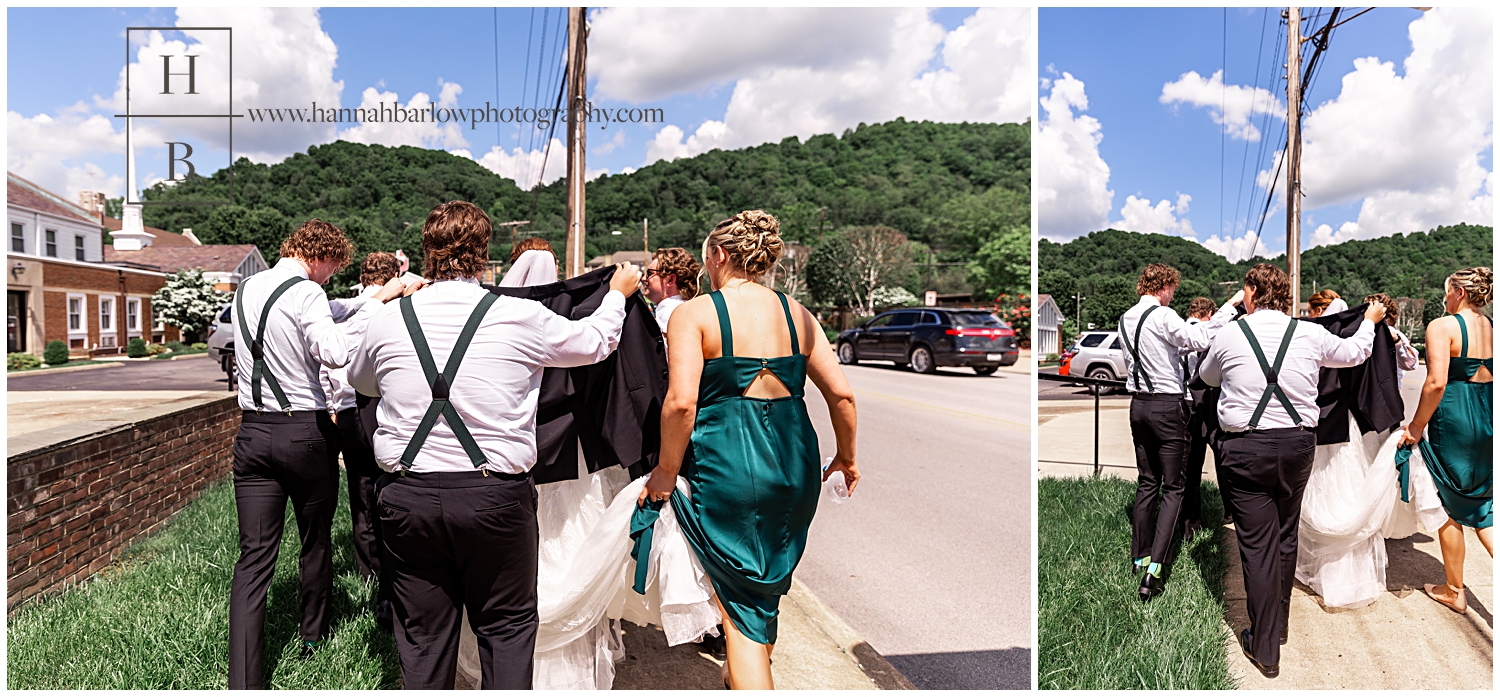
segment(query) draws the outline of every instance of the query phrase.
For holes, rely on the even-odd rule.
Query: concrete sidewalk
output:
[[[776,689],[842,690],[915,689],[913,685],[808,590],[794,578],[792,591],[781,601],[777,644],[773,654],[772,672]],[[700,651],[696,644],[668,647],[663,632],[657,627],[642,627],[626,622],[623,627],[626,658],[616,666],[614,690],[723,690],[721,662]],[[460,674],[457,689],[479,689]]]
[[[107,419],[116,414],[144,407],[202,394],[200,390],[99,391],[89,390],[67,391],[29,391],[7,390],[7,438],[13,437],[69,423]],[[98,376],[89,375],[88,379],[109,379],[107,373]],[[215,395],[225,394],[221,391],[213,391]]]

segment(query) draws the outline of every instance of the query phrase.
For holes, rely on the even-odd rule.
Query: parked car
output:
[[[991,312],[980,310],[936,308],[915,308],[886,311],[857,327],[842,332],[837,336],[835,348],[841,363],[851,365],[866,360],[891,361],[898,365],[908,365],[916,372],[933,374],[938,366],[971,367],[978,375],[991,375],[1000,367],[1014,364],[1020,356],[1014,330]]]
[[[1127,374],[1123,347],[1117,331],[1090,331],[1081,336],[1071,349],[1072,353],[1066,364],[1068,372],[1062,374],[1109,380],[1122,380]]]
[[[219,363],[222,369],[228,376],[228,383],[231,390],[237,389],[234,372],[235,368],[234,350],[235,342],[235,329],[233,317],[233,305],[227,302],[213,324],[209,327],[207,341],[209,358]]]

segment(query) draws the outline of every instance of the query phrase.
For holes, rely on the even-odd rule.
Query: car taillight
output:
[[[946,330],[945,334],[954,336],[995,338],[1006,337],[1013,337],[1015,334],[1013,330],[1008,328],[951,328]]]
[[[210,339],[218,327],[216,325],[209,327],[206,339]]]

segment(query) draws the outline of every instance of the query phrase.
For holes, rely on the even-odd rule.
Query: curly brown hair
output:
[[[698,294],[698,276],[701,266],[686,249],[679,247],[657,249],[652,258],[658,263],[658,273],[674,276],[677,289],[684,300],[691,299]]]
[[[1188,317],[1211,316],[1215,313],[1217,306],[1212,299],[1205,297],[1196,297],[1190,303],[1187,312]]]
[[[1252,267],[1245,275],[1243,285],[1255,291],[1253,301],[1256,308],[1269,308],[1289,313],[1291,292],[1289,275],[1279,267],[1262,262]]]
[[[514,264],[524,252],[533,250],[546,251],[556,257],[556,253],[549,243],[545,239],[538,237],[529,237],[520,240],[513,244],[513,248],[511,253],[510,262]]]
[[[488,215],[476,205],[463,201],[451,201],[435,207],[424,222],[422,236],[424,254],[423,275],[433,281],[480,277],[487,267],[488,251],[492,230]]]
[[[1325,309],[1331,304],[1333,300],[1341,298],[1341,296],[1331,289],[1326,289],[1315,293],[1308,298],[1309,312],[1320,312]]]
[[[1386,311],[1384,321],[1391,326],[1396,326],[1399,316],[1399,311],[1395,302],[1387,295],[1383,293],[1373,293],[1373,294],[1365,296],[1364,301],[1368,303],[1373,301],[1381,303],[1385,307]]]
[[[362,262],[361,267],[360,284],[367,286],[374,286],[383,285],[400,274],[400,264],[394,254],[377,250],[366,255]]]
[[[300,259],[304,261],[337,261],[339,270],[345,268],[353,258],[354,246],[339,228],[322,220],[314,218],[304,223],[280,245],[279,253],[280,257]]]
[[[1138,296],[1153,295],[1166,288],[1179,286],[1181,280],[1180,273],[1175,269],[1164,264],[1154,263],[1145,267],[1139,277],[1136,288],[1136,292]]]
[[[757,280],[772,268],[783,253],[784,245],[779,234],[779,223],[775,217],[761,210],[751,210],[742,212],[717,224],[704,241],[703,255],[706,260],[712,248],[723,248],[728,255],[731,266],[743,271],[752,280]]]
[[[1488,267],[1471,267],[1456,272],[1448,277],[1445,281],[1454,288],[1463,289],[1470,303],[1476,308],[1485,307],[1491,301],[1493,279],[1492,270]]]

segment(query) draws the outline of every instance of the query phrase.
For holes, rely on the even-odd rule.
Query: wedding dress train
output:
[[[1409,501],[1403,501],[1395,461],[1402,430],[1362,434],[1351,416],[1350,442],[1318,446],[1302,502],[1296,579],[1311,587],[1329,607],[1358,608],[1374,602],[1386,589],[1386,539],[1402,539],[1422,530],[1433,532],[1448,519],[1419,451],[1413,450],[1409,467]]]

